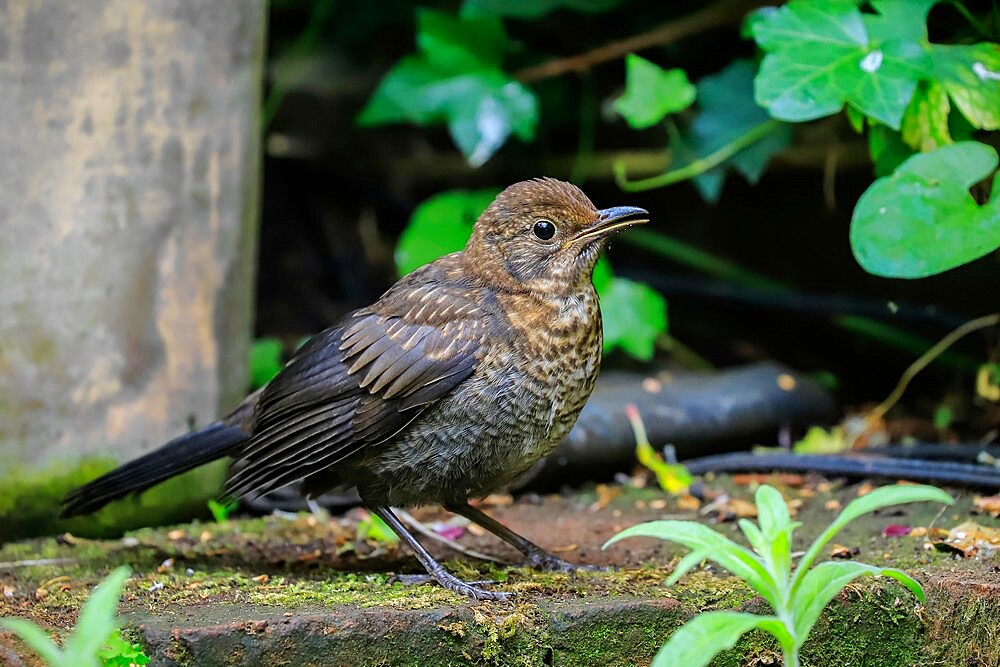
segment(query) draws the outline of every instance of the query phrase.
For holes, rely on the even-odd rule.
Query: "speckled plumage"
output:
[[[305,492],[317,494],[336,486],[357,486],[364,503],[393,524],[390,506],[439,503],[472,517],[534,558],[541,550],[466,505],[468,499],[483,496],[510,483],[548,452],[569,432],[593,388],[601,359],[602,325],[598,299],[590,278],[603,240],[611,231],[644,221],[642,209],[620,208],[599,211],[577,187],[548,178],[518,183],[504,190],[478,220],[465,250],[442,257],[404,277],[372,305],[349,314],[341,322],[311,339],[264,389],[251,397],[221,424],[213,425],[212,452],[197,451],[197,433],[152,453],[74,492],[67,499],[67,515],[87,510],[184,469],[184,462],[169,457],[179,447],[201,461],[226,454],[236,459],[225,490],[230,497],[256,496],[300,481]],[[446,575],[401,526],[393,525],[441,583],[478,597],[488,594]],[[552,226],[539,233],[539,223]]]

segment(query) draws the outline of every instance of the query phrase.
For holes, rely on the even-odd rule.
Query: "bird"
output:
[[[228,499],[253,498],[295,483],[308,498],[335,488],[356,487],[363,504],[390,527],[413,552],[430,577],[444,587],[477,600],[506,600],[510,594],[457,578],[432,557],[394,514],[393,507],[437,504],[472,521],[518,549],[531,567],[564,571],[574,568],[469,503],[511,485],[568,434],[594,387],[602,356],[602,317],[592,275],[602,247],[612,233],[649,221],[647,210],[626,205],[598,210],[578,186],[548,177],[518,182],[504,189],[477,219],[464,250],[443,256],[404,276],[372,304],[350,313],[306,342],[268,384],[250,395],[226,417],[172,441],[66,494],[61,517],[90,513],[108,503],[218,458],[233,458],[221,497]]]

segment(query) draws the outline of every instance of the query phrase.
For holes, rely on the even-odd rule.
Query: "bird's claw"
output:
[[[389,579],[389,583],[399,582],[405,585],[418,585],[436,582],[443,587],[454,592],[471,597],[475,600],[504,601],[512,598],[513,594],[508,592],[483,590],[480,586],[489,586],[494,585],[498,582],[491,580],[479,580],[468,582],[463,581],[445,572],[436,575],[428,574],[395,574]]]

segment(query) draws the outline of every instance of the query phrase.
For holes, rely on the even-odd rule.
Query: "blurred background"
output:
[[[760,362],[777,362],[835,399],[838,409],[808,411],[838,448],[893,441],[989,442],[998,438],[998,328],[983,325],[929,361],[885,420],[868,421],[849,439],[832,427],[886,399],[908,367],[950,331],[998,308],[997,197],[989,188],[998,140],[1000,18],[995,3],[928,2],[816,3],[764,9],[754,0],[667,3],[642,0],[468,0],[458,2],[299,0],[82,4],[41,1],[0,7],[0,82],[8,93],[0,108],[0,221],[6,227],[0,253],[0,539],[65,529],[96,533],[203,513],[224,470],[216,468],[71,525],[53,522],[55,502],[66,489],[231,407],[250,388],[264,383],[303,339],[376,298],[403,272],[461,246],[472,222],[497,191],[513,182],[542,175],[573,181],[599,206],[636,205],[651,211],[652,224],[612,240],[599,277],[608,328],[605,367],[642,381],[668,372],[714,374]],[[907,180],[906,159],[949,155],[926,170],[960,182],[948,203],[909,209],[894,196],[918,200],[939,185]],[[722,438],[729,449],[801,439],[808,424],[772,423]],[[795,80],[797,68],[829,69],[825,88]],[[889,208],[891,219],[872,233],[872,210]],[[842,51],[855,58],[843,72],[830,69]],[[795,23],[794,45],[783,44],[780,27]],[[911,259],[938,250],[947,255],[926,265]],[[823,16],[844,29],[824,36]],[[975,166],[966,175],[948,159]]]

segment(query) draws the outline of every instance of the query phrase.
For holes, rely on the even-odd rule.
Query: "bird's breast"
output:
[[[600,364],[602,343],[601,317],[596,294],[591,289],[584,293],[570,297],[546,299],[517,294],[504,304],[511,335],[504,344],[517,365],[512,376],[526,413],[524,417],[536,424],[543,448],[549,449],[568,433],[592,390]]]

